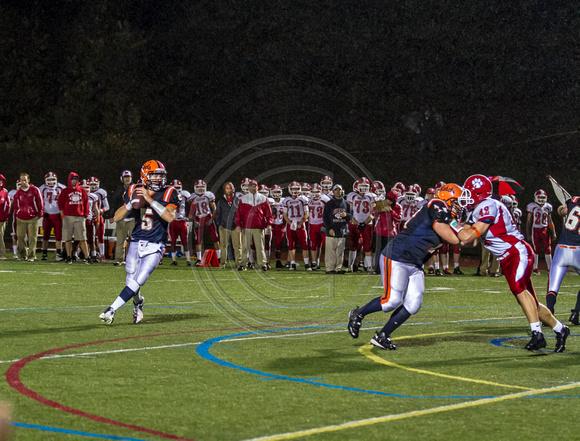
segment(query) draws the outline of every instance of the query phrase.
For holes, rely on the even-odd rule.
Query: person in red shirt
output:
[[[38,220],[43,217],[44,211],[42,196],[38,188],[30,183],[30,176],[26,173],[21,173],[20,178],[20,188],[15,194],[12,208],[16,219],[17,249],[18,254],[21,259],[31,261],[36,260],[36,250],[38,227]],[[26,237],[28,240],[28,245],[26,242]]]
[[[4,175],[0,174],[0,260],[6,260],[5,253],[5,246],[4,237],[6,225],[10,215],[11,202],[9,197],[8,192],[5,187],[6,183],[6,179]]]
[[[264,230],[272,223],[273,219],[271,208],[267,197],[257,192],[257,180],[250,180],[248,187],[249,191],[240,198],[238,208],[235,215],[235,219],[236,231],[242,231],[242,249],[241,264],[238,268],[239,272],[245,270],[248,263],[248,256],[252,242],[254,243],[258,262],[264,272],[269,269],[266,259],[264,237]]]
[[[379,198],[376,202],[375,210],[376,212],[375,234],[376,238],[375,245],[375,260],[374,265],[375,271],[378,271],[381,252],[391,239],[397,235],[399,226],[401,219],[401,205],[397,203],[397,194],[391,190],[385,194],[381,194],[380,189],[377,193]]]
[[[89,214],[89,204],[87,192],[83,190],[80,184],[80,176],[75,172],[70,172],[68,178],[68,186],[62,190],[58,198],[58,204],[63,221],[62,230],[62,239],[65,243],[65,247],[67,256],[67,263],[72,264],[72,240],[79,241],[79,245],[84,255],[85,263],[88,263],[89,252],[87,242],[86,223],[86,219]]]

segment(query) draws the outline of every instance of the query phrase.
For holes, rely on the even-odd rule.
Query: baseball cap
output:
[[[337,189],[343,190],[343,189],[342,185],[338,184],[335,184],[332,188],[333,191]]]

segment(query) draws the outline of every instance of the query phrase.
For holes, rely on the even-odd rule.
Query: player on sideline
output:
[[[168,226],[175,218],[176,210],[179,205],[179,199],[178,192],[171,186],[167,186],[167,172],[165,166],[158,160],[148,160],[141,168],[141,185],[132,185],[128,188],[123,197],[125,204],[116,210],[113,221],[117,222],[128,217],[134,217],[136,221],[127,252],[125,269],[127,274],[126,279],[126,285],[111,305],[104,310],[99,317],[106,325],[113,323],[116,311],[132,298],[134,307],[133,312],[133,323],[137,324],[142,321],[144,300],[139,291],[163,258]]]
[[[467,224],[458,234],[463,242],[470,242],[483,236],[482,245],[492,253],[500,263],[504,275],[512,292],[520,305],[531,327],[532,337],[525,347],[529,350],[536,350],[546,347],[546,341],[542,332],[542,323],[551,327],[556,335],[556,344],[554,352],[564,352],[567,338],[570,333],[570,329],[556,319],[547,307],[539,302],[535,293],[531,278],[534,256],[534,251],[514,225],[511,215],[505,205],[492,197],[492,183],[486,176],[477,174],[469,177],[464,184],[464,192],[460,201],[462,205],[471,211]]]
[[[557,298],[558,292],[563,279],[569,267],[574,268],[580,275],[580,196],[574,196],[565,201],[567,202],[558,208],[558,214],[562,216],[564,220],[559,241],[556,247],[549,275],[549,281],[548,292],[546,298],[546,305],[553,314]],[[569,320],[573,325],[580,325],[579,315],[580,311],[580,289],[577,294],[576,306],[571,310],[571,314]]]
[[[387,323],[371,340],[371,344],[381,349],[396,350],[396,346],[391,340],[390,335],[414,314],[418,313],[422,303],[424,290],[424,277],[423,266],[443,241],[457,245],[460,241],[451,225],[456,229],[457,219],[460,212],[459,199],[462,193],[462,188],[455,184],[446,184],[438,191],[437,196],[421,208],[405,225],[404,229],[388,243],[381,253],[380,270],[384,291],[383,295],[375,298],[361,308],[354,308],[349,313],[348,330],[352,338],[358,338],[363,319],[366,315],[381,311],[385,312],[394,311]]]

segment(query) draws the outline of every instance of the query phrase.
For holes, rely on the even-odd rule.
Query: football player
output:
[[[266,255],[266,266],[271,269],[269,262],[270,261],[272,241],[272,227],[270,224],[264,231],[264,247]],[[266,197],[272,210],[275,202],[273,198],[270,195],[270,188],[265,184],[259,184],[258,188],[258,192]]]
[[[172,184],[173,188],[177,191],[179,202],[177,209],[176,208],[175,220],[169,224],[169,232],[171,248],[170,249],[170,254],[172,261],[172,265],[177,266],[177,239],[180,238],[181,245],[186,257],[187,266],[191,266],[191,255],[188,246],[188,232],[186,208],[186,201],[191,198],[191,194],[183,188],[182,182],[178,179],[173,179]]]
[[[191,204],[189,215],[189,219],[193,221],[195,232],[196,254],[197,260],[195,265],[200,267],[202,259],[205,233],[207,233],[217,253],[218,259],[220,258],[219,239],[216,227],[213,218],[216,209],[215,196],[212,192],[207,191],[207,185],[204,180],[200,179],[194,183],[194,191],[189,200]]]
[[[347,195],[346,199],[351,208],[352,218],[348,226],[349,230],[348,239],[349,246],[348,269],[351,272],[355,272],[359,269],[356,260],[361,241],[364,255],[364,267],[367,272],[373,272],[372,246],[372,242],[374,231],[373,223],[374,217],[374,209],[376,196],[371,192],[371,183],[369,179],[365,177],[361,177],[353,183],[353,191]]]
[[[301,195],[301,184],[296,181],[292,181],[288,187],[290,195],[283,200],[283,214],[286,225],[286,232],[288,244],[288,250],[289,270],[293,271],[297,269],[295,258],[296,254],[296,244],[298,243],[302,251],[304,264],[307,271],[310,267],[310,261],[308,255],[308,249],[307,234],[305,224],[309,214],[308,207],[308,201],[305,197]]]
[[[101,215],[102,211],[100,206],[101,200],[97,193],[91,192],[90,179],[83,179],[81,185],[83,189],[87,194],[89,207],[88,214],[85,221],[87,236],[87,242],[89,250],[89,256],[85,256],[89,263],[94,263],[98,262],[97,255],[98,244],[97,243],[97,233],[99,224],[102,219]]]
[[[326,202],[332,197],[332,193],[333,181],[332,177],[326,175],[321,178],[320,184],[322,191],[322,195],[321,197],[324,202]]]
[[[309,247],[311,256],[311,270],[319,270],[319,257],[322,251],[321,248],[325,241],[325,234],[323,230],[324,220],[323,216],[325,204],[326,202],[322,200],[322,189],[319,183],[313,183],[310,194],[310,198],[308,206],[309,211],[308,226]]]
[[[106,325],[113,323],[116,311],[133,298],[133,324],[141,323],[143,316],[144,297],[140,294],[140,289],[146,282],[163,257],[167,235],[168,226],[175,218],[176,210],[179,205],[179,199],[177,191],[172,187],[167,185],[167,172],[165,166],[158,160],[148,160],[141,168],[141,184],[137,185],[133,184],[128,188],[123,197],[125,204],[116,210],[113,218],[116,223],[129,216],[136,218],[135,228],[132,232],[126,259],[126,285],[111,305],[104,310],[99,317]]]
[[[521,233],[522,230],[522,210],[518,207],[519,203],[518,199],[517,199],[516,195],[511,195],[512,201],[512,206],[511,211],[515,226]]]
[[[51,232],[54,228],[54,233],[56,244],[56,261],[63,261],[62,246],[62,221],[58,204],[58,197],[65,186],[58,182],[57,176],[54,172],[50,171],[45,174],[45,183],[39,187],[44,203],[43,230],[42,253],[42,260],[47,260],[48,256],[48,244]]]
[[[544,254],[548,270],[549,272],[552,260],[551,251],[551,241],[556,239],[554,224],[551,215],[553,208],[551,204],[547,202],[547,194],[544,190],[540,189],[534,193],[534,201],[529,203],[526,208],[528,213],[527,217],[526,228],[527,234],[535,253],[533,270],[534,274],[540,274],[538,267],[540,254]]]
[[[546,299],[547,306],[553,313],[559,289],[562,281],[568,269],[573,268],[580,275],[580,196],[575,196],[568,199],[565,204],[559,207],[557,211],[564,219],[561,235],[555,251],[552,264],[549,275],[549,280],[548,293]],[[580,324],[579,313],[580,315],[580,290],[578,290],[575,307],[571,310],[571,314],[569,319],[572,324],[576,325]]]
[[[403,183],[399,181],[392,186],[391,190],[399,196],[403,196],[407,189],[407,188],[404,183]]]
[[[109,211],[110,207],[108,199],[108,195],[106,190],[100,187],[100,179],[94,176],[89,178],[89,184],[91,193],[96,194],[99,199],[99,204],[101,213],[96,224],[96,239],[98,246],[98,252],[100,259],[105,259],[105,243],[104,239],[105,225],[103,214]]]
[[[12,214],[12,227],[11,236],[12,240],[13,258],[18,261],[19,259],[17,248],[16,220],[16,215],[15,211],[11,208]],[[13,206],[14,197],[17,191],[21,188],[21,184],[19,179],[15,183],[15,188],[8,192],[8,195],[12,208]]]
[[[475,174],[466,179],[464,186],[464,193],[461,198],[461,204],[471,212],[466,226],[458,233],[461,240],[467,243],[483,237],[482,245],[492,253],[500,263],[503,274],[507,281],[511,291],[520,305],[530,325],[532,336],[525,348],[529,350],[536,350],[546,347],[546,341],[542,332],[542,323],[551,327],[556,335],[556,341],[555,352],[564,352],[566,340],[571,331],[555,318],[548,308],[539,302],[535,293],[531,277],[534,254],[532,249],[521,234],[515,227],[509,211],[500,201],[492,198],[492,183],[485,175]]]
[[[366,315],[380,311],[387,312],[394,311],[387,323],[371,340],[371,344],[382,349],[395,350],[396,346],[391,339],[391,334],[402,324],[419,311],[423,301],[424,285],[424,277],[423,266],[435,249],[445,241],[455,244],[460,242],[455,231],[459,229],[456,220],[460,211],[459,200],[463,189],[455,184],[447,184],[440,189],[436,197],[426,205],[405,225],[403,230],[388,243],[381,253],[380,272],[384,291],[383,295],[375,298],[361,308],[356,307],[349,312],[348,330],[352,338],[358,338],[363,319]]]
[[[272,246],[276,261],[275,267],[279,269],[285,268],[281,261],[281,249],[282,243],[286,235],[286,224],[283,211],[283,188],[279,185],[273,185],[270,191],[274,203],[271,205],[273,217],[272,232]]]

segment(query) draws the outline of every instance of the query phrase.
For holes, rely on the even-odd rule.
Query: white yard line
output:
[[[69,354],[57,354],[44,357],[40,360],[67,358],[85,357],[90,356],[122,353],[143,351],[161,349],[166,349],[200,345],[203,342],[191,342],[175,344],[130,348],[102,351],[97,351]],[[251,340],[269,339],[319,335],[348,332],[346,329],[333,329],[333,330],[302,332],[280,334],[274,333],[268,333],[265,335],[258,335],[228,339],[218,343]],[[453,320],[437,322],[440,323],[460,323],[479,322],[518,319],[522,317],[516,316],[509,316],[511,317],[480,319]],[[415,322],[406,324],[406,326],[417,326],[434,324],[434,322]],[[11,360],[0,360],[0,364],[13,363],[21,359],[13,359]],[[380,328],[380,326],[374,327],[361,328],[361,330],[374,330]]]

